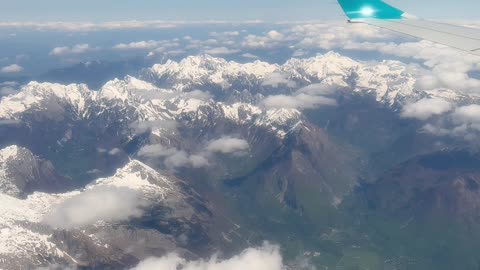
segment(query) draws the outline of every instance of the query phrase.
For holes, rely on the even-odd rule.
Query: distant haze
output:
[[[335,0],[298,0],[294,1],[274,0],[255,1],[251,0],[238,1],[208,0],[201,1],[195,0],[184,0],[180,1],[168,0],[157,1],[151,0],[136,1],[116,0],[110,0],[96,1],[92,0],[76,1],[50,0],[39,1],[29,0],[17,0],[15,1],[1,1],[0,17],[2,21],[56,21],[61,20],[65,21],[90,20],[96,21],[115,20],[129,20],[133,19],[142,20],[148,19],[169,20],[263,20],[267,21],[339,19],[343,16]],[[426,0],[422,1],[404,0],[390,0],[389,2],[411,13],[422,17],[442,19],[477,19],[480,8],[478,1],[470,0],[444,1]]]

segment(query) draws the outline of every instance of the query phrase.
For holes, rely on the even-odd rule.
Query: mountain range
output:
[[[81,269],[129,269],[148,257],[161,257],[173,251],[188,259],[205,259],[219,251],[226,257],[268,240],[282,247],[286,267],[297,267],[298,258],[303,257],[319,269],[479,269],[477,247],[479,203],[478,152],[467,138],[425,131],[427,124],[444,123],[455,106],[466,106],[478,103],[478,97],[451,89],[423,90],[407,65],[397,61],[362,62],[331,52],[308,59],[292,59],[281,65],[262,62],[239,63],[204,55],[187,57],[179,62],[171,61],[138,71],[138,76],[111,80],[98,89],[90,89],[87,85],[31,82],[22,86],[19,92],[2,97],[0,103],[0,269],[33,269],[50,265],[75,266]],[[405,108],[426,100],[439,100],[453,107],[423,119],[406,117]]]

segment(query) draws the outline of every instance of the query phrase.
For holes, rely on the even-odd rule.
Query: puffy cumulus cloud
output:
[[[470,105],[462,106],[456,108],[453,112],[434,122],[426,124],[421,130],[436,136],[448,136],[463,139],[473,145],[478,145],[478,138],[480,131],[480,105],[474,104]]]
[[[480,68],[478,64],[480,59],[478,56],[474,56],[459,52],[457,50],[445,47],[445,46],[426,41],[411,42],[396,44],[392,43],[386,44],[375,44],[374,49],[382,53],[393,55],[405,58],[410,58],[422,61],[425,68],[422,73],[418,73],[418,87],[424,89],[446,88],[459,90],[466,92],[477,92],[480,87],[480,80],[470,76],[470,72],[478,72]]]
[[[242,155],[246,153],[249,148],[249,144],[246,140],[232,137],[228,136],[223,137],[209,142],[205,148],[206,151],[213,153],[218,153],[229,154]]]
[[[235,54],[240,52],[240,50],[236,49],[230,49],[226,47],[218,47],[216,48],[208,49],[204,51],[206,54],[215,55],[224,55]]]
[[[334,94],[336,90],[335,86],[323,83],[315,83],[317,84],[312,84],[304,87],[297,90],[297,93],[303,93],[309,95],[316,96],[321,95],[325,96]]]
[[[436,115],[440,115],[452,110],[453,106],[450,102],[437,98],[426,98],[413,103],[406,104],[402,109],[401,116],[405,118],[413,118],[421,120],[426,120],[431,117]]]
[[[186,152],[182,150],[178,150],[173,148],[166,150],[170,150],[171,154],[167,156],[164,162],[167,167],[173,169],[183,167],[201,168],[209,165],[208,159],[201,155],[195,155],[197,154],[190,155]]]
[[[53,49],[52,50],[49,54],[49,55],[54,56],[59,56],[75,54],[82,54],[93,51],[98,50],[98,48],[93,48],[88,44],[78,44],[71,47],[66,46],[62,47],[57,47]]]
[[[437,88],[446,88],[469,92],[478,92],[480,88],[480,80],[471,76],[471,72],[480,72],[479,57],[461,53],[454,49],[427,41],[421,41],[383,29],[354,24],[322,23],[310,24],[296,24],[289,28],[281,30],[282,37],[280,42],[266,36],[249,36],[245,38],[244,46],[255,48],[266,48],[283,47],[292,49],[295,57],[300,57],[320,49],[327,50],[339,49],[357,51],[370,51],[376,53],[390,55],[399,58],[409,58],[422,63],[422,68],[417,69],[417,87],[421,89],[430,90]]]
[[[154,144],[150,145],[145,145],[139,150],[137,154],[141,157],[153,159],[163,158],[163,162],[165,166],[172,170],[177,168],[184,167],[188,167],[199,168],[204,167],[209,165],[208,160],[206,157],[200,154],[196,154],[190,155],[186,151],[180,150],[176,148],[170,147],[166,147],[162,145],[158,144]]]
[[[473,56],[442,45],[423,40],[416,42],[405,42],[365,41],[361,42],[359,41],[351,40],[337,44],[331,43],[331,48],[340,48],[350,50],[371,51],[403,58],[409,58],[422,62],[424,68],[417,70],[417,86],[422,89],[429,90],[437,88],[444,88],[455,89],[466,92],[477,92],[480,87],[480,80],[470,76],[470,72],[476,72],[480,71],[479,62],[480,58],[477,56]]]
[[[4,67],[0,69],[0,72],[5,73],[18,73],[23,71],[24,69],[23,67],[17,64],[13,64]]]
[[[292,88],[296,86],[295,82],[288,79],[284,74],[276,72],[275,72],[266,76],[266,77],[262,83],[263,86],[267,86],[278,87],[282,85]]]
[[[134,134],[137,135],[145,133],[150,131],[154,132],[158,131],[173,132],[177,130],[178,123],[174,120],[153,120],[151,121],[138,121],[131,124],[130,127],[133,131]]]
[[[282,108],[305,109],[310,109],[317,108],[323,106],[336,106],[337,104],[336,100],[334,99],[322,96],[314,96],[302,93],[289,96],[291,95],[275,95],[269,96],[262,100],[261,104],[267,108]]]
[[[460,124],[466,125],[475,129],[480,130],[480,105],[474,104],[472,105],[464,106],[456,108],[456,109],[452,115],[452,117],[455,123]]]
[[[260,104],[268,109],[273,108],[303,109],[310,109],[317,108],[323,106],[336,106],[337,104],[336,100],[327,96],[331,95],[335,93],[336,87],[328,84],[320,83],[316,84],[312,84],[301,88],[296,91],[291,95],[274,95],[268,96],[261,101]]]
[[[151,258],[143,261],[135,267],[129,270],[175,270],[179,269],[188,270],[242,270],[246,269],[251,270],[282,270],[286,268],[283,264],[283,260],[278,246],[266,244],[258,248],[251,248],[247,249],[240,254],[229,259],[222,260],[217,257],[219,256],[214,256],[209,260],[205,261],[201,260],[197,261],[189,261],[180,257],[175,254],[170,254],[161,258]]]
[[[164,146],[160,144],[154,144],[150,145],[146,145],[141,148],[140,149],[137,154],[142,157],[151,158],[155,158],[168,156],[178,151],[174,148],[167,148]]]
[[[265,49],[278,47],[282,45],[286,40],[287,42],[287,37],[282,33],[275,30],[272,30],[262,36],[254,35],[246,35],[242,43],[242,47],[250,49]]]
[[[89,189],[64,201],[58,205],[44,218],[44,222],[52,227],[68,229],[86,226],[94,224],[99,221],[114,222],[126,220],[132,217],[139,217],[142,213],[142,208],[146,203],[137,191],[128,188],[112,187],[100,187]]]
[[[183,95],[190,99],[194,99],[203,101],[207,101],[213,98],[213,97],[210,92],[206,91],[198,90],[193,90],[189,92],[184,92]]]
[[[375,27],[364,27],[364,25],[357,25],[353,24],[343,25],[339,25],[335,23],[324,24],[306,24],[296,25],[286,31],[286,35],[292,40],[295,40],[294,48],[299,49],[321,49],[330,50],[336,48],[343,48],[361,43],[367,41],[379,41],[389,39],[398,38],[397,34]]]
[[[202,168],[210,165],[209,160],[212,156],[212,154],[218,153],[229,154],[237,156],[241,156],[248,153],[249,145],[247,141],[230,136],[225,136],[209,142],[201,148],[201,150],[194,153],[189,153],[174,147],[167,147],[160,144],[144,145],[137,153],[138,156],[149,159],[153,161],[160,159],[164,166],[172,170],[179,168],[184,168],[188,167],[193,168]]]
[[[124,151],[119,148],[114,148],[109,151],[108,152],[109,155],[113,156],[121,154]]]

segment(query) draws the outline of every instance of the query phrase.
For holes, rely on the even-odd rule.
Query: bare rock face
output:
[[[210,253],[209,246],[217,246],[218,232],[211,226],[217,215],[207,201],[202,198],[188,185],[172,175],[162,174],[138,161],[132,160],[119,170],[112,176],[98,179],[83,189],[70,192],[53,194],[36,192],[24,198],[17,198],[4,194],[0,194],[1,207],[0,232],[0,268],[5,269],[34,268],[51,264],[80,266],[89,269],[117,269],[132,266],[142,259],[153,256],[161,256],[174,250],[188,258],[198,258],[201,252]],[[52,221],[51,214],[57,211],[70,211],[68,207],[62,208],[65,203],[86,193],[105,188],[118,188],[131,190],[137,194],[141,211],[132,216],[118,220],[104,221],[100,220],[91,225],[68,223],[66,227],[63,218],[68,216],[62,214]],[[76,210],[74,215],[82,215],[82,211]]]
[[[51,162],[42,159],[36,156],[27,149],[16,146],[10,146],[0,150],[0,192],[15,197],[24,197],[36,191],[51,192],[55,192],[64,191],[73,186],[71,180],[58,174]]]
[[[447,150],[418,157],[403,163],[385,174],[382,178],[375,183],[365,188],[369,207],[403,217],[410,216],[422,220],[431,217],[439,220],[452,221],[465,225],[472,224],[477,224],[480,219],[480,158],[475,154],[465,151],[451,151]]]

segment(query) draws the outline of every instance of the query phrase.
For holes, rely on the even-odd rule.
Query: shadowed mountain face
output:
[[[10,146],[0,150],[0,192],[14,197],[23,198],[35,192],[62,192],[73,188],[74,184],[72,180],[58,174],[50,161],[47,161],[35,156],[27,149],[15,146]]]
[[[256,195],[258,201],[275,200],[296,211],[307,218],[318,218],[327,213],[322,213],[322,207],[330,208],[341,203],[342,197],[349,193],[356,183],[352,161],[334,145],[323,131],[309,124],[300,123],[296,130],[288,134],[281,144],[271,151],[270,155],[247,174],[234,179],[228,179],[224,182],[233,188],[248,189],[254,187],[254,190],[246,191]]]
[[[403,255],[417,261],[411,269],[451,269],[456,266],[465,269],[475,269],[479,266],[478,251],[480,207],[480,159],[478,155],[469,151],[455,150],[445,150],[419,156],[398,165],[384,173],[376,182],[362,185],[356,192],[353,200],[349,200],[344,205],[352,216],[356,218],[360,228],[369,235],[370,242],[379,247],[384,247],[384,253],[397,259]]]
[[[430,217],[449,222],[454,222],[468,226],[478,224],[480,202],[479,198],[480,187],[479,183],[480,169],[480,157],[467,151],[451,151],[447,150],[418,157],[401,164],[384,174],[377,182],[365,187],[365,194],[368,206],[372,210],[376,209],[389,212],[394,216],[411,217],[418,219],[426,219]]]

